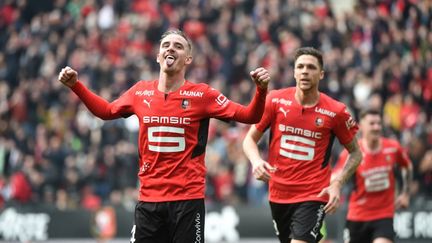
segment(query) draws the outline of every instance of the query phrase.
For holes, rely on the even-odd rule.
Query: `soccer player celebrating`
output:
[[[250,73],[251,77],[257,85],[257,91],[247,107],[231,101],[218,91],[205,84],[195,84],[185,79],[186,68],[192,61],[192,45],[188,37],[181,30],[169,30],[162,35],[157,60],[160,66],[159,78],[151,81],[139,81],[113,102],[108,102],[85,87],[77,78],[77,72],[69,67],[62,68],[58,80],[73,90],[93,114],[104,120],[126,117],[135,114],[139,120],[139,183],[139,200],[135,209],[135,224],[132,230],[131,242],[174,243],[195,242],[204,243],[205,189],[205,165],[204,160],[209,121],[211,117],[227,120],[228,119],[251,124],[259,121],[263,113],[268,83],[270,79],[268,71],[263,68],[258,68]]]
[[[356,169],[361,159],[361,154],[356,141],[355,136],[358,126],[348,112],[345,105],[318,91],[318,83],[324,77],[322,52],[310,47],[304,47],[297,50],[295,56],[294,77],[296,81],[296,86],[270,92],[267,97],[265,111],[261,121],[251,127],[243,142],[243,148],[253,167],[253,174],[258,180],[269,181],[269,200],[276,233],[282,243],[293,242],[318,242],[322,237],[320,230],[325,214],[334,212],[339,205],[340,189]],[[330,183],[331,170],[329,164],[329,158],[334,136],[346,147],[350,154],[347,162],[341,174]],[[267,128],[270,128],[270,139],[268,161],[263,160],[259,153],[257,143]]]
[[[345,242],[354,243],[390,243],[394,241],[393,218],[395,208],[406,208],[409,204],[409,186],[412,181],[412,175],[413,171],[411,162],[403,148],[396,140],[385,138],[381,136],[382,124],[381,114],[375,110],[365,110],[360,113],[360,125],[361,139],[359,139],[360,148],[363,154],[363,159],[353,177],[354,187],[350,196],[346,227],[344,234]],[[394,167],[397,166],[402,172],[402,187],[400,195],[395,199],[395,188]],[[340,156],[332,175],[337,176],[347,157],[347,152],[343,151]]]

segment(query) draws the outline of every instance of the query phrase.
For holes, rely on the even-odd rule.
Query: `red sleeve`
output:
[[[266,132],[265,131],[270,125],[273,120],[273,113],[274,115],[272,104],[273,91],[268,94],[267,97],[265,105],[265,109],[262,117],[260,121],[255,125],[258,130],[262,132]]]
[[[119,109],[119,106],[115,104],[120,102],[117,100],[111,103],[110,103],[101,97],[97,95],[84,86],[82,82],[78,81],[71,89],[82,101],[90,111],[96,116],[104,120],[109,120],[129,116],[132,111],[127,109]]]
[[[250,104],[246,107],[230,100],[225,96],[217,90],[209,86],[207,86],[206,96],[207,100],[202,104],[205,105],[205,110],[209,117],[212,117],[225,120],[233,120],[244,123],[252,124],[257,122],[260,120],[264,110],[265,103],[265,99],[267,91],[266,89],[261,89],[257,88],[256,92]]]
[[[342,112],[338,112],[336,116],[336,125],[333,129],[333,131],[336,135],[341,144],[345,145],[351,142],[356,134],[358,130],[358,125],[357,123],[347,110],[345,106]]]
[[[259,122],[263,114],[265,105],[265,101],[267,92],[267,89],[262,89],[258,87],[257,86],[256,92],[252,100],[247,107],[243,106],[239,106],[239,107],[236,111],[233,117],[233,119],[239,122],[245,123],[252,124]]]

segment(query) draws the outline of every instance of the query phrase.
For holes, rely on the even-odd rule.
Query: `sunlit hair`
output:
[[[317,58],[321,70],[323,70],[323,56],[322,52],[312,47],[300,47],[302,48],[298,48],[295,52],[294,61],[296,62],[299,57],[303,55],[310,55],[315,57],[316,58]]]
[[[360,120],[367,116],[368,115],[376,115],[381,116],[381,112],[379,110],[373,109],[365,109],[361,111],[360,110],[359,116]]]
[[[187,42],[190,53],[192,53],[192,42],[188,36],[182,31],[178,29],[170,29],[168,30],[162,34],[160,41],[160,44],[164,38],[171,34],[175,34],[180,36],[184,38]]]

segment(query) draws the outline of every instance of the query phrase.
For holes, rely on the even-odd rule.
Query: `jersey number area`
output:
[[[280,147],[280,155],[288,158],[305,161],[309,161],[313,159],[315,152],[315,146],[316,142],[310,139],[298,136],[292,135],[282,135],[280,141],[281,142]],[[305,145],[299,145],[295,143],[301,143]]]
[[[156,152],[181,152],[185,150],[186,144],[184,135],[186,131],[182,128],[166,126],[158,126],[154,127],[148,127],[148,134],[149,150]],[[161,136],[160,133],[172,133],[181,135],[183,136]],[[155,143],[159,145],[150,145],[150,143]],[[161,145],[164,144],[166,145]]]

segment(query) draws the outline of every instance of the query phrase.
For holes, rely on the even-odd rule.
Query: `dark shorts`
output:
[[[324,208],[325,202],[309,201],[308,202],[304,202],[289,204],[282,204],[270,202],[270,205],[272,213],[273,221],[276,233],[281,243],[289,243],[293,239],[309,242],[319,242],[323,236],[320,231],[325,215]]]
[[[204,243],[204,230],[205,210],[204,199],[197,199],[195,200],[191,200],[167,202],[159,202],[155,203],[151,202],[138,202],[135,209],[135,224],[132,229],[130,243],[183,243],[187,242],[194,243]]]
[[[364,243],[373,242],[374,239],[382,237],[390,240],[394,242],[395,235],[393,227],[393,218],[385,218],[387,219],[382,219],[370,221],[363,221],[365,222],[357,221],[351,221],[347,220],[346,225],[344,232],[344,238],[345,242],[356,243]]]

